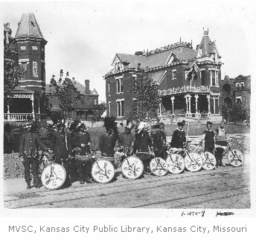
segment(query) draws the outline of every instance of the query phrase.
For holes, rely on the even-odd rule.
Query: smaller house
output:
[[[76,105],[71,113],[66,116],[68,118],[78,118],[82,120],[90,120],[95,113],[102,110],[102,105],[100,105],[98,101],[99,95],[96,89],[90,90],[90,80],[85,80],[85,85],[82,84],[77,81],[73,78],[72,81],[77,89],[80,93],[81,95],[81,99]],[[59,104],[58,98],[51,89],[50,85],[46,83],[46,96],[48,96],[50,104],[52,105],[51,112],[60,111],[61,111]]]

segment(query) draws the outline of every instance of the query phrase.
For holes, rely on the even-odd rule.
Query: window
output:
[[[117,79],[116,80],[116,93],[123,93],[123,82],[121,78]]]
[[[20,50],[25,51],[26,50],[26,46],[20,46]]]
[[[210,78],[211,86],[218,86],[218,71],[211,70],[210,73]]]
[[[175,80],[176,78],[176,69],[172,70],[172,80]]]
[[[33,77],[38,77],[38,69],[37,62],[34,62],[33,60],[33,66],[32,64],[33,70]]]
[[[111,111],[111,102],[109,100],[108,105],[108,112],[109,116],[111,113],[110,109]]]
[[[204,69],[202,72],[201,70],[201,85],[204,86],[206,85],[206,73]]]
[[[237,96],[236,99],[236,103],[237,103],[241,104],[242,102],[242,96]]]
[[[95,97],[94,101],[94,105],[97,105],[97,99]]]
[[[110,82],[108,82],[107,85],[107,90],[109,94],[110,92]]]
[[[117,62],[116,64],[115,62],[115,70],[118,71],[124,70],[123,69],[123,64],[121,62]]]
[[[187,80],[188,76],[188,72],[190,71],[185,71],[185,80]]]
[[[20,65],[21,71],[26,72],[27,72],[27,62],[21,62]]]
[[[117,103],[117,117],[123,117],[124,115],[124,99],[121,99],[116,101]]]
[[[32,46],[32,50],[37,51],[38,49],[38,47],[36,46]]]

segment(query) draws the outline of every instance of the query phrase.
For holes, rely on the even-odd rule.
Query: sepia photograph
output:
[[[47,209],[51,208],[122,209],[179,210],[179,216],[204,216],[206,211],[216,209],[217,215],[236,216],[236,211],[242,216],[250,216],[253,204],[251,174],[253,140],[251,134],[251,86],[252,64],[249,35],[256,22],[249,5],[227,1],[112,1],[85,1],[1,2],[3,34],[3,128],[2,170],[3,174],[3,205],[5,210],[16,209]]]

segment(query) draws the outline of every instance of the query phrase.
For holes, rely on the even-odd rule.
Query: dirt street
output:
[[[130,180],[123,178],[119,172],[115,181],[107,184],[99,184],[95,183],[82,185],[76,182],[69,188],[52,191],[42,188],[38,190],[33,188],[29,190],[25,190],[25,184],[23,184],[24,179],[18,179],[22,182],[23,186],[15,190],[8,186],[8,181],[5,181],[5,189],[4,204],[6,208],[198,208],[213,209],[211,208],[239,209],[250,208],[250,195],[249,176],[250,170],[248,156],[243,166],[238,168],[230,166],[223,167],[210,171],[203,170],[195,173],[187,172],[178,175],[170,174],[163,177],[159,177],[146,175],[145,177],[137,180]]]

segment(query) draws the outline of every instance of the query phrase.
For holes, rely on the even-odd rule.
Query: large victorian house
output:
[[[221,57],[218,52],[215,42],[210,40],[209,35],[209,31],[206,30],[200,44],[193,50],[192,43],[180,42],[156,49],[151,51],[143,52],[139,51],[134,54],[116,54],[112,63],[113,69],[104,76],[106,88],[107,114],[115,116],[119,119],[127,119],[132,111],[133,105],[136,101],[136,95],[132,94],[131,88],[133,80],[134,82],[141,67],[148,72],[150,77],[154,83],[158,85],[159,93],[163,103],[159,106],[159,115],[164,109],[175,115],[180,115],[190,117],[200,117],[202,113],[208,115],[218,115],[220,112],[219,102],[220,92],[219,84],[221,77]]]
[[[39,120],[41,119],[41,113],[44,107],[43,96],[45,92],[45,46],[47,43],[43,36],[39,26],[33,13],[26,14],[23,14],[19,23],[18,24],[18,28],[15,36],[12,40],[12,47],[17,54],[16,63],[25,75],[19,81],[19,86],[13,90],[11,105],[5,105],[4,112],[4,117],[5,121],[27,121],[28,119]]]

